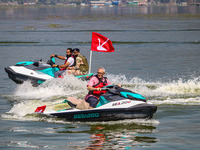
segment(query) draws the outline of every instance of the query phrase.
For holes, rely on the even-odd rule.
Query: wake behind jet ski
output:
[[[149,119],[153,117],[153,115],[157,110],[157,106],[147,101],[142,95],[138,94],[126,89],[118,87],[118,86],[111,85],[106,87],[103,89],[108,91],[104,94],[100,96],[98,106],[97,104],[96,108],[83,110],[79,109],[76,108],[74,104],[67,100],[63,101],[63,103],[67,103],[72,107],[68,109],[65,109],[57,111],[52,110],[50,111],[45,111],[46,105],[38,107],[35,111],[41,113],[45,115],[50,115],[55,116],[59,118],[63,118],[68,121],[84,121],[82,122],[91,121],[112,121],[128,119]]]
[[[20,84],[24,83],[24,81],[30,81],[34,87],[35,86],[42,84],[46,80],[54,78],[54,73],[60,69],[56,67],[52,67],[53,64],[55,64],[55,60],[52,56],[52,58],[46,62],[41,61],[43,60],[29,61],[25,61],[16,63],[16,65],[7,67],[6,66],[5,70],[7,73],[9,78],[13,80],[15,83]],[[93,73],[90,73],[90,74],[75,76],[76,77],[83,80],[89,80],[92,75],[93,77]]]

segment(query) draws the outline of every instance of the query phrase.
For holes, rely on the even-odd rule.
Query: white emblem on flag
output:
[[[109,39],[107,39],[101,46],[101,41],[98,37],[99,45],[97,48],[97,50],[102,51],[109,51],[102,46],[107,43]]]

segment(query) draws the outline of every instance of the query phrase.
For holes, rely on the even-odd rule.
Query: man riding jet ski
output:
[[[112,121],[128,119],[148,119],[152,118],[158,107],[151,103],[146,101],[145,97],[141,96],[143,95],[138,94],[126,89],[124,89],[115,85],[110,85],[103,88],[101,89],[105,91],[108,91],[99,97],[99,101],[96,107],[91,109],[84,109],[84,110],[77,108],[78,104],[77,106],[71,103],[71,101],[65,100],[64,99],[63,103],[68,103],[71,107],[72,108],[55,111],[56,110],[45,111],[46,105],[38,107],[35,111],[36,112],[41,113],[45,115],[50,115],[55,116],[59,118],[63,118],[68,121],[84,121],[82,122],[91,121]],[[83,102],[79,101],[81,106],[82,105],[83,105],[84,100],[81,101]]]
[[[52,67],[58,67],[60,70],[54,73],[54,77],[57,78],[63,76],[64,73],[65,75],[67,67],[71,67],[75,66],[75,60],[73,54],[72,56],[73,51],[72,48],[68,48],[66,51],[66,57],[56,55],[52,55],[49,57],[55,57],[59,59],[65,60],[64,64],[62,65],[57,65],[53,64]]]
[[[145,98],[141,95],[125,89],[121,88],[121,83],[117,86],[111,85],[110,81],[104,76],[105,72],[104,68],[100,67],[98,70],[97,75],[93,76],[90,80],[87,86],[89,93],[86,95],[85,100],[75,99],[77,98],[70,97],[62,103],[67,103],[73,108],[56,111],[52,111],[44,112],[46,105],[37,108],[34,112],[43,112],[46,114],[56,116],[60,118],[64,118],[70,121],[106,121],[126,119],[147,118],[151,118],[156,111],[157,107],[151,103],[146,102]]]
[[[78,102],[77,107],[83,109],[90,109],[95,108],[97,104],[99,101],[99,97],[103,94],[107,92],[106,90],[102,90],[103,87],[109,85],[111,85],[111,82],[106,78],[108,77],[104,77],[105,73],[105,69],[103,67],[99,67],[97,73],[97,75],[92,76],[89,81],[87,85],[87,90],[89,91],[87,95],[85,96],[85,100],[83,100],[87,103],[82,103],[80,104],[75,98],[71,97],[70,97],[67,99],[76,105],[76,102]],[[121,87],[121,84],[118,84],[119,87]],[[90,105],[87,105],[88,104]]]

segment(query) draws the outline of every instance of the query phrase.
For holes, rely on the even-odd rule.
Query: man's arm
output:
[[[60,68],[66,68],[71,64],[68,62],[63,65],[59,65]]]
[[[63,56],[60,56],[52,54],[50,57],[54,57],[64,60],[67,58]]]
[[[63,65],[53,65],[53,67],[64,68],[66,68],[71,64],[68,62]]]
[[[96,91],[94,90],[99,91],[101,91],[101,88],[95,88],[92,86],[96,84],[95,79],[97,79],[93,76],[89,81],[87,85],[87,90],[92,91]]]
[[[95,91],[96,90],[97,91],[101,91],[101,88],[95,88],[89,85],[88,84],[87,90],[91,91]]]
[[[107,83],[108,85],[112,85],[110,81],[107,79]],[[122,87],[122,85],[120,84],[117,85],[120,87]]]

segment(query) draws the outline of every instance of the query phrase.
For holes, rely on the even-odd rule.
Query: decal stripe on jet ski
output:
[[[120,92],[121,95],[126,98],[130,98],[127,96],[135,97],[133,98],[139,99],[146,100],[144,99],[146,98],[141,95],[136,93],[124,92]]]

